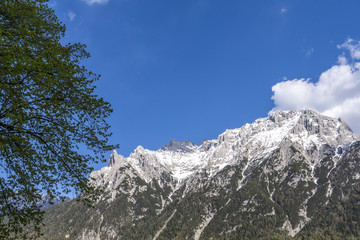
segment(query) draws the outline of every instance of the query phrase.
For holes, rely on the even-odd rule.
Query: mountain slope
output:
[[[178,142],[173,140],[168,144],[156,151],[147,150],[140,146],[126,159],[114,151],[110,158],[108,166],[90,174],[95,179],[92,183],[105,191],[94,209],[86,209],[74,200],[56,206],[47,210],[45,233],[44,238],[59,239],[69,238],[74,239],[237,239],[242,238],[275,239],[293,237],[311,237],[315,234],[324,234],[321,226],[329,220],[326,214],[340,214],[329,226],[334,226],[328,236],[359,236],[359,203],[350,199],[358,197],[360,176],[359,159],[359,145],[360,137],[353,133],[344,120],[327,117],[310,110],[276,112],[266,118],[259,119],[238,129],[227,130],[216,139],[205,141],[198,146],[188,141]],[[344,227],[338,227],[339,223],[349,223]]]

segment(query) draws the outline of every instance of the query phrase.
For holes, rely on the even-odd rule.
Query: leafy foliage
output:
[[[106,119],[112,111],[110,104],[105,101],[94,93],[95,87],[93,83],[101,77],[93,73],[80,64],[82,60],[90,57],[83,44],[63,44],[62,39],[65,34],[65,27],[47,5],[45,0],[1,0],[0,5],[0,172],[0,238],[36,237],[39,232],[39,226],[43,215],[36,205],[40,192],[45,191],[52,197],[71,191],[83,192],[84,201],[92,200],[96,193],[88,183],[88,177],[92,169],[88,164],[104,158],[103,153],[115,148],[107,143],[110,134]]]

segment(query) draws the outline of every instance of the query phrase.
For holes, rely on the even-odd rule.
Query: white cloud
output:
[[[75,19],[76,15],[75,13],[69,10],[67,16],[68,14],[68,16],[71,22],[72,21]]]
[[[342,55],[338,57],[338,64],[342,65],[346,65],[348,62],[346,57]]]
[[[313,109],[323,114],[333,117],[340,117],[344,118],[355,132],[360,133],[360,62],[349,63],[344,55],[338,57],[338,63],[321,74],[317,82],[313,82],[309,79],[298,79],[288,80],[278,83],[272,87],[273,94],[272,98],[275,104],[275,108],[271,111],[280,110],[301,109],[308,108]],[[345,43],[339,46],[339,48],[349,49],[352,59],[360,59],[360,45],[358,41],[348,39]]]
[[[339,48],[343,48],[349,50],[352,59],[360,60],[360,41],[357,41],[350,38],[349,38],[341,45],[336,46]]]
[[[89,5],[91,6],[95,4],[105,4],[110,0],[82,0],[85,2]]]

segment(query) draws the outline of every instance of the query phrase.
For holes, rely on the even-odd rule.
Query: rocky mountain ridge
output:
[[[360,137],[353,133],[349,127],[343,120],[323,116],[311,110],[300,110],[296,111],[280,111],[237,129],[227,130],[216,139],[205,141],[198,146],[188,141],[178,142],[173,140],[167,145],[155,151],[147,150],[140,146],[126,158],[114,151],[110,157],[108,166],[92,173],[93,184],[104,191],[95,211],[87,210],[89,220],[84,220],[81,225],[65,223],[81,217],[62,215],[65,230],[55,233],[50,226],[57,223],[48,218],[48,232],[60,236],[65,233],[75,239],[236,239],[247,236],[257,237],[266,236],[270,233],[275,237],[287,238],[309,234],[304,229],[305,225],[311,227],[313,219],[324,219],[317,207],[326,207],[344,200],[347,194],[356,194],[355,187],[359,184],[360,174],[358,155]],[[50,209],[47,216],[55,216],[58,209],[69,208],[76,212],[81,207],[73,201]],[[348,172],[341,178],[334,177],[342,171]],[[251,223],[252,227],[243,223]]]
[[[114,150],[109,160],[109,166],[98,172],[93,172],[92,178],[104,171],[108,171],[114,166],[121,165],[128,163],[140,173],[144,179],[148,180],[159,177],[161,170],[169,172],[173,178],[180,181],[188,177],[198,171],[204,169],[213,174],[222,169],[226,166],[236,164],[238,158],[247,158],[250,164],[258,164],[258,160],[271,155],[274,150],[278,148],[280,144],[286,144],[286,142],[291,142],[301,147],[307,156],[312,157],[307,153],[313,149],[319,149],[323,145],[338,146],[345,149],[352,142],[360,140],[360,137],[353,133],[347,124],[341,119],[335,119],[321,115],[311,110],[304,110],[300,111],[279,111],[274,113],[268,117],[259,119],[251,124],[247,124],[242,127],[237,129],[227,130],[216,139],[204,141],[199,147],[189,141],[180,142],[173,140],[168,144],[156,151],[148,150],[139,145],[127,159],[120,155]],[[318,162],[310,162],[312,168]]]

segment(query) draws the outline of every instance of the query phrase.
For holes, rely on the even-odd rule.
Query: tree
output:
[[[62,40],[65,34],[65,27],[59,20],[52,9],[46,4],[47,0],[0,0],[0,7],[0,239],[36,237],[39,233],[43,214],[37,203],[42,191],[53,197],[72,191],[81,192],[84,200],[91,201],[96,195],[96,191],[88,182],[89,173],[93,170],[89,164],[104,159],[104,153],[116,147],[107,143],[110,136],[109,127],[106,119],[112,111],[110,104],[95,94],[94,82],[100,77],[82,66],[81,61],[90,57],[83,44],[64,44]]]

